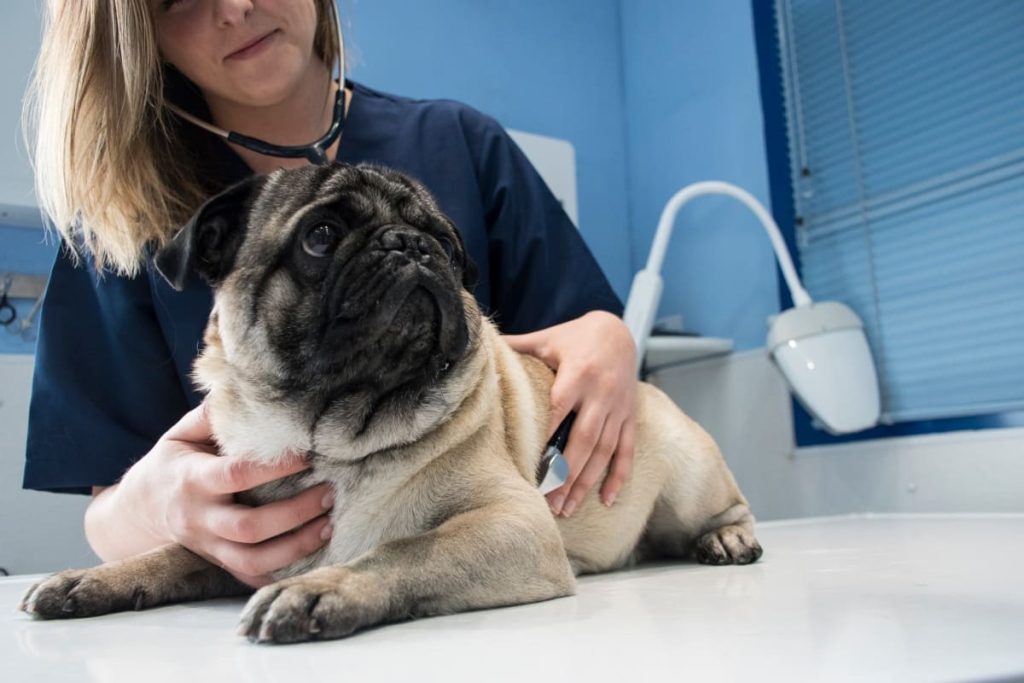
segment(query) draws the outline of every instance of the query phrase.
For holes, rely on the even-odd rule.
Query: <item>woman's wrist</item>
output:
[[[169,539],[162,538],[140,524],[140,511],[136,509],[126,500],[124,488],[120,483],[103,489],[95,494],[85,513],[84,524],[86,537],[93,551],[105,562],[113,561],[139,554],[169,542]]]

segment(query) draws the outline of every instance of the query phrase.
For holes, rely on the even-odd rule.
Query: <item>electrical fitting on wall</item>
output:
[[[42,276],[26,275],[14,273],[5,273],[0,276],[0,325],[10,334],[15,335],[27,342],[34,341],[36,332],[36,320],[41,306],[46,285],[46,278]],[[30,299],[34,301],[27,313],[21,315],[15,304],[15,299]]]
[[[767,232],[796,306],[770,319],[767,345],[772,359],[800,402],[830,432],[840,434],[864,430],[877,424],[881,411],[876,371],[860,319],[849,307],[837,302],[814,302],[801,284],[782,236],[773,218],[753,196],[734,185],[716,180],[690,184],[675,194],[662,212],[646,267],[635,276],[624,315],[637,347],[637,363],[640,370],[662,292],[661,268],[676,216],[683,206],[696,197],[711,194],[730,196],[740,201],[753,211]]]

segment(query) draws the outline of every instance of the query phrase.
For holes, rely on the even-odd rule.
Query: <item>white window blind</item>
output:
[[[777,0],[775,8],[783,75],[798,244],[805,285],[814,298],[845,301],[863,317],[879,371],[885,422],[995,413],[1024,408],[1024,0]]]

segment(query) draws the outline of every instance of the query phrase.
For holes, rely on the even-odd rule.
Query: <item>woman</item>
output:
[[[217,458],[200,400],[188,378],[212,301],[208,286],[196,281],[179,294],[169,289],[150,267],[150,256],[208,195],[248,175],[322,159],[347,163],[367,161],[395,167],[424,181],[459,228],[482,276],[475,295],[505,333],[510,344],[543,360],[556,370],[551,432],[571,410],[578,414],[566,452],[571,478],[548,498],[554,513],[568,516],[595,483],[609,506],[631,468],[633,444],[634,350],[628,331],[616,315],[622,307],[566,216],[522,154],[493,120],[457,102],[408,100],[345,81],[343,89],[330,75],[342,49],[332,0],[51,0],[50,17],[34,82],[37,123],[37,185],[43,207],[74,251],[62,249],[51,277],[42,317],[30,416],[25,487],[93,493],[84,524],[89,542],[102,560],[112,560],[178,541],[253,586],[265,584],[269,573],[312,552],[331,536],[325,510],[332,496],[320,485],[291,499],[252,509],[232,503],[234,493],[303,469],[302,453],[278,468],[260,467]],[[335,102],[343,133],[307,157],[278,157],[224,141],[218,133],[231,130],[269,143],[262,152],[319,140],[335,123]]]

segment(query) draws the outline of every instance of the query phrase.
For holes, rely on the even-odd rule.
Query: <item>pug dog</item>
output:
[[[334,485],[333,536],[320,550],[273,575],[276,582],[254,592],[243,612],[239,632],[258,642],[288,643],[345,637],[365,627],[416,617],[545,600],[575,593],[575,575],[613,570],[649,557],[692,558],[706,564],[749,564],[761,556],[749,507],[711,437],[653,386],[641,383],[637,396],[635,460],[632,473],[611,508],[599,503],[596,486],[571,518],[555,518],[538,489],[538,465],[546,445],[553,371],[537,359],[513,352],[467,290],[475,274],[457,230],[421,183],[382,167],[334,165],[285,170],[244,181],[209,200],[156,257],[157,269],[179,290],[194,271],[211,283],[216,295],[193,378],[206,393],[208,416],[222,457],[274,462],[288,452],[306,452],[311,469],[240,494],[240,502],[256,505],[286,498],[323,481]],[[168,545],[138,556],[94,568],[57,573],[30,588],[20,608],[40,619],[79,617],[252,592],[225,571],[178,545]]]

